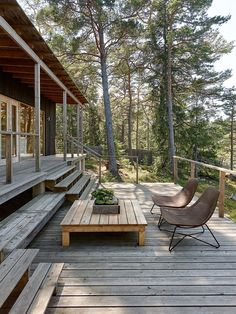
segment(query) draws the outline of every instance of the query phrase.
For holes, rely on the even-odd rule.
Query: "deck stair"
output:
[[[81,170],[76,170],[66,177],[61,181],[54,186],[54,191],[57,192],[67,191],[68,190],[82,177],[83,173]]]
[[[0,223],[0,248],[1,260],[12,251],[17,248],[25,248],[45,225],[56,212],[63,203],[65,199],[65,193],[56,193],[49,192],[40,195],[32,199],[32,200],[2,221]]]
[[[84,174],[75,185],[74,184],[70,190],[66,192],[66,196],[67,200],[71,201],[72,202],[79,198],[85,190],[89,184],[90,182],[91,176],[87,174]]]
[[[55,170],[55,171],[49,173],[46,178],[45,183],[46,188],[53,191],[56,184],[57,184],[71,174],[76,170],[76,166],[75,165],[71,166],[67,166],[67,165],[63,167]]]

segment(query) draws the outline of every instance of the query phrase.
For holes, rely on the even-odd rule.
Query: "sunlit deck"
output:
[[[36,185],[45,180],[47,173],[58,167],[65,165],[67,163],[63,159],[63,155],[53,155],[49,156],[41,156],[41,172],[35,172],[35,158],[26,158],[20,162],[13,163],[13,182],[10,184],[6,184],[6,166],[1,164],[0,169],[0,204],[1,204],[18,195],[28,189]],[[71,161],[76,159],[78,157],[72,158],[69,154],[67,161]]]
[[[113,188],[119,198],[138,198],[148,223],[146,230],[146,238],[144,247],[137,246],[137,234],[127,233],[114,233],[72,234],[70,248],[61,248],[61,234],[59,225],[69,208],[71,204],[65,204],[51,220],[29,247],[41,249],[35,262],[65,262],[64,268],[59,279],[59,287],[57,295],[52,298],[46,313],[94,313],[98,314],[107,313],[156,313],[167,314],[208,313],[236,313],[236,224],[227,219],[219,219],[216,212],[209,224],[221,245],[219,249],[204,245],[190,239],[186,239],[170,254],[168,250],[170,234],[159,231],[156,225],[158,218],[158,209],[152,216],[149,212],[151,205],[150,191],[169,192],[174,192],[180,188],[171,184],[106,184]],[[208,238],[209,234],[205,231],[204,238]]]

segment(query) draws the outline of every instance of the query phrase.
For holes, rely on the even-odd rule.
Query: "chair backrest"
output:
[[[198,183],[197,179],[190,179],[186,184],[176,196],[176,204],[178,204],[178,207],[184,207],[188,205],[191,201],[194,196],[195,193],[197,189]]]
[[[213,214],[216,207],[219,196],[219,192],[216,188],[208,187],[199,198],[192,206],[190,206],[188,211],[191,216],[193,223],[193,225],[198,226],[204,225],[211,217]]]

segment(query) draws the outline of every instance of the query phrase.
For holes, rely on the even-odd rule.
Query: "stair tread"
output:
[[[87,199],[92,190],[96,187],[97,183],[97,179],[91,179],[91,180],[85,189],[80,197],[80,199],[85,200],[83,199]]]
[[[52,173],[47,176],[46,181],[55,181],[64,175],[68,172],[69,172],[76,168],[76,166],[65,166],[67,167],[58,170]]]
[[[0,245],[5,251],[9,252],[16,248],[21,247],[26,247],[30,242],[43,227],[52,216],[59,207],[64,201],[65,197],[65,193],[46,193],[36,197],[27,204],[22,207],[1,222],[0,233],[5,233],[1,237]]]
[[[84,187],[90,179],[91,178],[90,175],[84,175],[68,192],[66,194],[70,195],[73,194],[80,194]]]
[[[55,188],[61,188],[65,187],[65,188],[69,186],[74,181],[82,174],[82,171],[81,170],[77,170],[71,174],[61,181],[55,185]]]

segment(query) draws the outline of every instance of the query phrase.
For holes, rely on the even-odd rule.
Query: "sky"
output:
[[[235,41],[235,46],[236,44],[236,0],[213,0],[212,6],[209,11],[209,15],[213,16],[214,15],[231,15],[231,19],[225,24],[220,27],[220,31],[224,38],[228,41]],[[232,69],[233,76],[224,83],[228,87],[236,86],[236,47],[235,47],[231,53],[221,58],[217,63],[215,67],[217,70]]]

